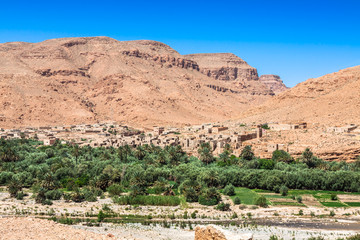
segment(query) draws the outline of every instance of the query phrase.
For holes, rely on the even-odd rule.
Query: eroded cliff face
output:
[[[195,54],[185,55],[185,57],[194,61],[198,63],[200,67],[200,71],[204,74],[217,80],[228,81],[245,81],[258,80],[258,75],[257,70],[249,65],[243,60],[235,55],[231,53],[217,53],[211,54]]]
[[[221,121],[231,118],[253,105],[259,104],[270,98],[274,94],[258,81],[246,80],[257,78],[256,70],[234,55],[228,54],[216,56],[228,63],[224,65],[223,62],[209,62],[210,74],[204,74],[198,62],[180,54],[169,46],[159,42],[146,40],[121,42],[107,37],[92,37],[88,38],[73,38],[53,39],[38,43],[23,43],[19,42],[0,44],[0,117],[1,127],[60,125],[80,123],[89,123],[108,120],[120,121],[134,126],[143,127],[157,125],[179,125]],[[219,81],[219,79],[229,79],[229,81]],[[219,67],[212,67],[218,63]]]
[[[276,75],[268,74],[266,75],[261,75],[259,79],[259,81],[263,83],[269,87],[275,94],[278,94],[288,89],[281,79],[280,80],[280,76]]]

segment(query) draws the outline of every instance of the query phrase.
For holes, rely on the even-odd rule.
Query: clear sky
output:
[[[120,40],[150,39],[166,43],[182,54],[213,52],[231,52],[237,55],[258,69],[259,74],[278,74],[288,86],[293,86],[302,81],[353,66],[360,65],[360,0],[323,0],[289,0],[285,1],[275,0],[201,1],[170,1],[112,1],[108,0],[96,1],[55,0],[51,1],[14,1],[2,1],[0,5],[0,42],[19,41],[37,42],[52,38],[88,36],[108,36]]]

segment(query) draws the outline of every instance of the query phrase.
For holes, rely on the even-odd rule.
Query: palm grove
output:
[[[225,147],[223,152],[217,157],[213,156],[208,143],[203,143],[198,150],[198,157],[189,156],[178,146],[169,146],[162,148],[151,145],[139,146],[135,148],[124,146],[117,148],[105,148],[79,147],[74,144],[62,144],[58,142],[52,146],[44,146],[36,140],[19,139],[15,140],[0,140],[0,184],[7,187],[11,196],[21,200],[26,194],[23,188],[30,188],[37,203],[52,204],[52,200],[57,200],[62,198],[67,201],[79,202],[84,201],[96,201],[98,197],[103,197],[106,192],[112,197],[115,203],[122,204],[178,205],[183,198],[188,202],[198,202],[204,205],[217,205],[221,199],[221,193],[229,195],[233,194],[233,186],[263,189],[278,192],[282,189],[294,189],[327,190],[356,192],[360,190],[360,160],[353,163],[339,162],[326,162],[314,156],[310,149],[306,149],[300,159],[294,159],[288,152],[275,150],[271,159],[260,159],[255,156],[250,146],[246,146],[239,156],[234,156],[229,145]]]

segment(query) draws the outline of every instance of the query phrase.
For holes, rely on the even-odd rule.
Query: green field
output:
[[[288,199],[292,198],[290,196],[286,196],[271,194],[260,194],[266,197],[268,199]]]
[[[302,203],[292,202],[272,202],[272,205],[277,206],[300,206],[305,207],[307,206]]]
[[[334,202],[320,202],[323,206],[328,207],[348,207],[348,206],[340,202],[336,202],[338,201]]]
[[[343,202],[346,204],[351,207],[360,207],[360,202]]]
[[[316,190],[289,190],[288,195],[311,195],[322,194],[320,195],[326,194],[330,194],[328,195],[334,194],[338,195],[342,194],[349,195],[360,195],[360,192],[354,192],[354,193],[339,191],[334,191]]]
[[[249,205],[254,205],[254,204],[256,200],[259,196],[256,192],[252,190],[247,188],[237,187],[236,186],[235,191],[236,195],[235,196],[231,196],[231,198],[233,201],[235,197],[239,197],[241,201],[242,204]]]

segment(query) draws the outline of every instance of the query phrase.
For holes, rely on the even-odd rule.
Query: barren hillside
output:
[[[360,124],[360,100],[359,96],[360,88],[360,66],[349,68],[317,78],[308,80],[299,84],[295,87],[282,93],[260,106],[252,108],[241,115],[241,119],[250,122],[272,122],[305,121],[309,123],[316,123],[328,125],[341,125],[353,123]]]
[[[91,37],[89,38],[69,38],[48,40],[40,43],[30,43],[16,42],[0,44],[0,119],[1,127],[8,127],[87,123],[108,120],[120,121],[138,126],[195,124],[205,122],[221,121],[238,115],[250,106],[262,103],[274,94],[266,86],[250,76],[235,82],[219,81],[209,77],[202,73],[197,62],[186,58],[165,44],[153,41],[132,41],[122,42],[106,37]],[[245,63],[251,73],[257,71]],[[214,64],[222,65],[220,58]]]

